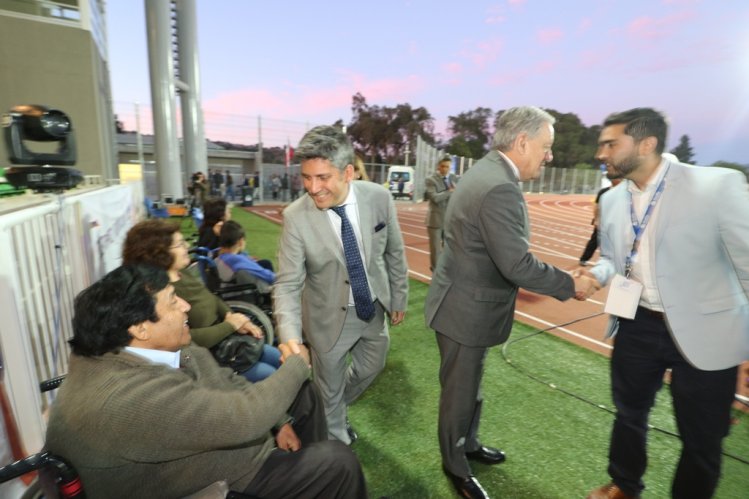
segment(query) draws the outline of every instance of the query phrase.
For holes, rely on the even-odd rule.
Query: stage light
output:
[[[74,165],[76,161],[76,150],[71,120],[64,112],[39,105],[19,105],[12,108],[2,116],[2,124],[10,162],[22,166],[7,168],[4,173],[8,181],[17,189],[29,188],[39,192],[58,191],[73,188],[83,180],[83,176],[78,169],[50,165]],[[56,152],[34,152],[27,147],[27,142],[54,142],[58,143]]]
[[[33,165],[74,165],[76,160],[76,152],[72,125],[68,116],[61,111],[38,105],[19,105],[12,108],[3,117],[2,124],[5,130],[5,139],[8,149],[10,162],[14,164]],[[59,142],[57,151],[53,153],[33,152],[26,145],[26,141],[47,142]]]

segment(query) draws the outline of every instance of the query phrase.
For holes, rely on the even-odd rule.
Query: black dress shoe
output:
[[[444,469],[444,472],[452,482],[458,494],[462,497],[470,499],[490,499],[487,493],[483,488],[475,476],[471,475],[464,477],[457,476]]]
[[[349,445],[354,443],[358,439],[358,435],[354,428],[352,426],[347,416],[345,423],[346,430],[350,440],[350,444]]]
[[[489,465],[500,464],[506,460],[506,456],[504,452],[498,449],[484,446],[480,446],[476,451],[466,452],[466,457],[471,460],[477,461]]]

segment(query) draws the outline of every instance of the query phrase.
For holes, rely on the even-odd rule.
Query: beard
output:
[[[616,164],[612,163],[607,164],[607,173],[606,175],[609,180],[621,179],[625,178],[634,171],[638,169],[641,163],[641,162],[635,151],[630,156],[626,157]]]

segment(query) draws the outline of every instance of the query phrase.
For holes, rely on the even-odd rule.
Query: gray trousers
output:
[[[347,406],[354,402],[374,380],[384,367],[389,346],[389,337],[384,310],[380,303],[376,302],[374,318],[369,323],[358,319],[354,306],[349,306],[340,337],[331,350],[327,352],[311,351],[314,380],[322,395],[328,427],[329,438],[339,440],[344,443],[351,444],[345,425],[347,414]]]
[[[433,271],[436,269],[438,260],[443,248],[444,240],[444,232],[443,228],[427,227],[427,231],[429,239],[430,261],[430,270]]]
[[[482,404],[483,400],[480,393],[480,386],[485,358],[488,349],[484,347],[470,347],[456,342],[444,335],[437,332],[436,336],[441,358],[439,377],[441,388],[439,408],[438,435],[443,466],[448,471],[456,476],[465,477],[473,473],[464,453],[478,450],[479,446],[478,434]]]

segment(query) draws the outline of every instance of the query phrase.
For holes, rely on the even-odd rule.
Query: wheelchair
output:
[[[230,307],[232,311],[244,314],[257,326],[264,332],[266,344],[275,345],[275,330],[273,325],[271,296],[269,292],[263,293],[254,283],[240,283],[235,280],[226,282],[221,279],[217,263],[213,256],[214,251],[200,246],[189,250],[193,263],[188,267],[187,271],[200,278],[209,290],[220,298]]]
[[[85,489],[75,468],[65,458],[45,450],[7,465],[0,467],[0,484],[31,473],[37,473],[20,499],[86,499]],[[228,485],[224,480],[212,484],[182,499],[259,499],[253,496],[228,490]],[[42,393],[55,389],[64,381],[64,375],[40,383],[40,389]]]

